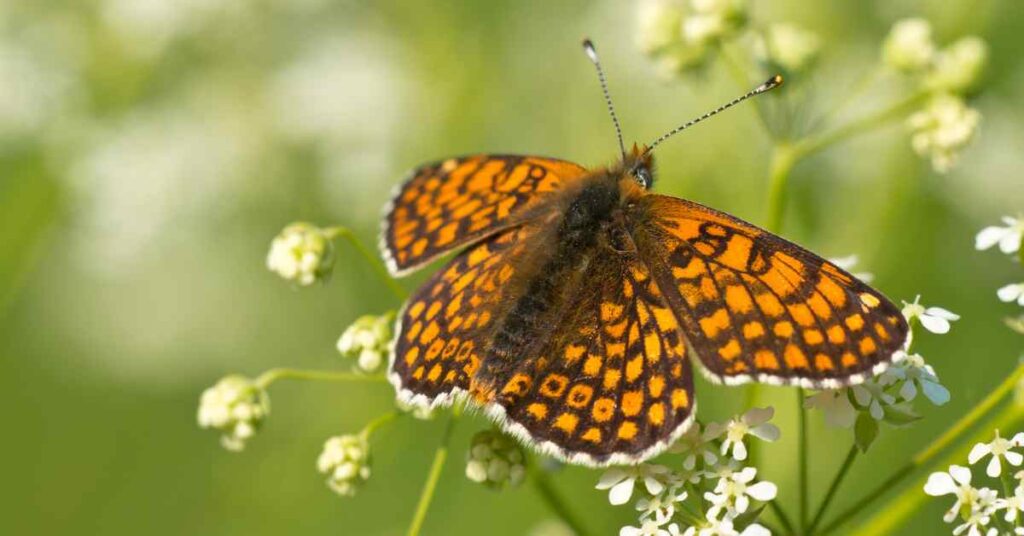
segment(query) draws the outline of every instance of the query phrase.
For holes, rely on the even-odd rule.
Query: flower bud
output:
[[[389,347],[392,337],[392,325],[394,321],[394,313],[390,312],[380,316],[370,315],[365,315],[359,318],[345,330],[339,339],[336,346],[343,357],[356,358],[357,370],[368,373],[373,373],[378,371],[388,355]]]
[[[269,398],[266,391],[247,378],[239,375],[231,375],[222,379],[215,385],[205,390],[201,395],[197,419],[200,427],[215,429],[222,432],[221,443],[227,450],[238,451],[243,450],[246,440],[253,436],[269,413]]]
[[[919,155],[930,158],[933,168],[940,173],[948,171],[956,162],[962,149],[970,143],[976,133],[981,117],[978,111],[967,106],[961,98],[946,94],[936,95],[925,109],[912,115],[908,120],[907,125],[912,132],[911,142],[913,148]]]
[[[283,278],[303,286],[308,286],[329,276],[334,264],[334,252],[333,245],[325,231],[309,223],[299,222],[287,226],[273,239],[266,261],[268,269]]]
[[[360,435],[343,435],[329,438],[324,444],[324,448],[317,460],[317,467],[318,471],[327,475],[327,484],[333,491],[342,496],[353,496],[361,485],[367,481],[370,476],[370,465],[369,446],[366,438]]]
[[[520,447],[514,440],[495,430],[485,430],[474,435],[468,453],[465,473],[468,479],[495,489],[499,489],[508,485],[517,486],[525,479],[525,457]]]
[[[932,30],[930,25],[926,20],[918,18],[899,20],[892,28],[884,42],[882,54],[884,63],[895,69],[905,72],[912,72],[921,71],[931,63],[935,55],[935,46],[932,40]]]
[[[791,24],[782,23],[773,25],[768,29],[765,39],[759,39],[755,44],[755,53],[764,61],[770,61],[790,72],[802,70],[815,60],[820,50],[821,39],[814,33]]]
[[[984,40],[975,36],[969,36],[960,39],[942,50],[936,55],[934,65],[926,79],[927,86],[932,90],[958,93],[967,91],[975,87],[981,77],[988,58],[988,46]]]

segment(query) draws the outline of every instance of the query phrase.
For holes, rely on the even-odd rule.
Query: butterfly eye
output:
[[[651,175],[650,170],[645,167],[639,167],[633,170],[633,175],[639,185],[646,189],[650,188],[653,182],[653,178]]]

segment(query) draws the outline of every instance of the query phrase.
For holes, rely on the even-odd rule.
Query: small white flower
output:
[[[343,356],[356,358],[357,370],[368,373],[377,372],[387,356],[392,336],[393,313],[387,313],[379,316],[371,315],[365,315],[359,318],[343,332],[336,345],[337,349]]]
[[[640,527],[627,526],[620,529],[619,534],[621,536],[672,536],[670,532],[662,527],[660,524],[652,520],[645,521],[641,521]]]
[[[820,50],[821,40],[815,33],[788,23],[772,24],[767,30],[765,38],[759,39],[755,42],[755,53],[764,60],[771,61],[789,71],[799,71],[811,64],[816,58]]]
[[[281,277],[303,286],[308,286],[327,277],[333,268],[334,258],[333,244],[323,230],[309,223],[299,222],[285,227],[273,240],[266,260],[267,268]]]
[[[695,422],[669,449],[669,452],[683,455],[683,460],[682,465],[685,470],[693,470],[696,466],[698,459],[701,459],[706,467],[717,462],[717,456],[713,447],[708,438],[701,434],[701,425]]]
[[[705,435],[706,440],[716,438],[725,433],[725,438],[720,448],[721,455],[728,455],[731,449],[733,459],[741,461],[747,458],[747,450],[743,440],[746,435],[752,435],[766,441],[772,442],[778,439],[781,434],[777,426],[767,422],[774,416],[774,408],[768,407],[766,408],[752,408],[741,416],[732,419],[725,425],[717,423],[709,423],[706,428]]]
[[[507,485],[518,486],[525,478],[525,457],[519,444],[507,436],[495,430],[484,430],[474,435],[467,453],[467,462],[465,472],[468,479],[494,489],[500,489]]]
[[[907,121],[907,127],[911,132],[911,145],[915,152],[921,156],[930,158],[932,166],[937,172],[944,173],[950,170],[959,158],[959,152],[967,146],[974,138],[981,120],[981,114],[976,110],[968,106],[961,97],[942,93],[935,95],[924,109],[911,115]]]
[[[950,328],[950,322],[958,320],[959,316],[945,309],[938,307],[925,307],[919,303],[920,297],[918,295],[913,303],[905,303],[902,312],[908,323],[916,318],[926,330],[936,334],[944,334],[949,332]]]
[[[431,407],[429,404],[412,404],[396,399],[396,406],[402,411],[407,413],[420,420],[432,420],[436,415],[436,408]]]
[[[327,484],[336,493],[342,496],[353,496],[359,487],[370,478],[370,466],[369,445],[364,435],[343,435],[329,438],[325,443],[323,450],[317,460],[318,471],[327,475]]]
[[[958,525],[953,531],[953,536],[958,536],[966,533],[966,536],[997,536],[999,531],[995,528],[984,528],[991,520],[991,516],[979,513],[975,513],[970,515],[963,524]]]
[[[986,469],[986,474],[991,477],[998,477],[1002,472],[1001,458],[1014,467],[1019,467],[1024,461],[1024,455],[1010,449],[1024,446],[1024,433],[1018,433],[1011,439],[1006,439],[1001,437],[998,430],[996,430],[996,437],[991,443],[977,443],[970,452],[968,458],[969,463],[973,465],[987,455],[991,455],[991,459]]]
[[[614,467],[609,469],[602,474],[595,488],[599,490],[609,489],[609,502],[613,505],[622,505],[630,500],[637,480],[642,481],[647,492],[652,496],[657,495],[665,489],[672,472],[665,466],[650,464],[641,464],[636,466],[626,467]]]
[[[808,409],[816,409],[822,411],[826,423],[832,427],[845,428],[850,428],[854,425],[856,418],[856,410],[850,402],[847,388],[837,390],[824,390],[807,397],[804,402],[804,407]]]
[[[919,71],[930,65],[935,55],[936,48],[932,38],[932,30],[930,25],[926,20],[918,18],[899,20],[892,28],[884,42],[882,54],[884,62],[891,67],[901,71],[910,72]]]
[[[649,498],[642,498],[637,501],[636,509],[641,512],[640,521],[645,522],[652,518],[658,525],[662,525],[670,521],[675,514],[677,505],[685,500],[689,496],[686,491],[681,490],[679,486],[670,486],[665,488],[662,492]]]
[[[1024,512],[1024,487],[1018,486],[1014,491],[1013,495],[1007,498],[1001,498],[995,500],[995,509],[1005,511],[1004,518],[1005,522],[1016,524],[1022,512]]]
[[[671,45],[680,41],[682,24],[684,13],[681,2],[669,0],[645,0],[640,3],[638,11],[638,26],[637,43],[642,52],[649,54],[655,54],[664,50]]]
[[[878,382],[874,381],[868,381],[861,384],[853,386],[850,388],[856,402],[862,408],[867,408],[871,416],[876,420],[882,420],[885,415],[884,407],[895,405],[897,399],[892,395],[885,391],[884,387]]]
[[[221,379],[218,383],[204,391],[201,396],[197,419],[200,427],[216,429],[222,432],[221,443],[227,450],[238,451],[244,449],[245,441],[253,436],[269,413],[270,409],[269,398],[265,390],[258,386],[251,379],[238,375],[231,375]]]
[[[976,504],[979,500],[979,490],[971,486],[971,472],[967,467],[951,465],[948,472],[935,472],[930,475],[924,487],[925,493],[932,496],[941,496],[951,494],[955,496],[956,500],[953,506],[948,510],[943,519],[948,523],[961,514],[966,519],[975,509]]]
[[[874,279],[874,275],[872,273],[866,272],[853,273],[852,271],[859,261],[858,255],[851,255],[846,257],[827,259],[833,264],[844,270],[848,271],[856,278],[866,283],[870,283]]]
[[[1000,300],[1004,302],[1010,302],[1017,301],[1022,306],[1024,306],[1024,283],[1016,283],[1014,284],[1010,284],[1000,288],[997,292],[997,295]]]
[[[732,519],[725,518],[720,520],[710,520],[705,524],[700,527],[689,527],[683,532],[681,536],[771,536],[771,533],[764,527],[755,523],[750,524],[741,532],[736,530]]]
[[[969,36],[960,39],[939,52],[935,57],[933,65],[926,79],[926,83],[930,89],[937,91],[945,91],[957,93],[967,91],[976,85],[980,78],[988,59],[988,47],[984,40],[975,36]]]
[[[990,226],[981,230],[976,237],[976,243],[975,245],[977,250],[986,250],[997,244],[1002,252],[1008,254],[1012,254],[1017,252],[1021,246],[1022,240],[1024,236],[1024,217],[1020,218],[1006,216],[1001,219],[1006,226]]]
[[[879,378],[879,384],[887,386],[902,383],[898,390],[899,396],[906,402],[912,401],[920,390],[934,405],[943,405],[950,400],[950,393],[939,381],[933,368],[924,361],[923,357],[918,354],[908,354],[901,350],[894,353],[893,364]]]
[[[706,513],[707,520],[723,519],[720,515],[731,518],[744,513],[748,510],[751,499],[764,502],[774,499],[777,493],[777,488],[775,484],[767,481],[753,483],[758,469],[751,467],[747,467],[737,471],[732,471],[720,477],[713,491],[705,493],[704,498],[713,505]]]
[[[745,20],[746,12],[745,0],[690,0],[691,13],[683,19],[682,34],[685,41],[692,45],[706,45],[730,35],[740,28]]]

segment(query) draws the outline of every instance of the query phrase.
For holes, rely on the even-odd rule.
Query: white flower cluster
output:
[[[913,18],[899,21],[893,26],[882,47],[883,62],[888,66],[911,77],[922,89],[932,94],[931,99],[922,110],[908,118],[907,127],[911,132],[912,147],[918,154],[931,160],[932,166],[937,172],[946,172],[956,163],[959,153],[975,136],[981,118],[980,113],[966,104],[963,96],[977,87],[989,55],[987,44],[977,36],[964,37],[941,49],[933,42],[931,25],[925,19]]]
[[[267,268],[287,280],[292,281],[302,286],[308,286],[329,276],[334,264],[334,248],[329,236],[324,230],[309,223],[299,222],[285,227],[272,241],[266,261]]]
[[[834,390],[823,390],[805,399],[805,408],[821,410],[828,425],[847,429],[858,423],[856,432],[858,445],[864,450],[872,441],[877,430],[877,421],[884,421],[896,425],[906,424],[917,419],[911,405],[919,393],[936,405],[943,405],[949,401],[950,393],[940,382],[934,370],[919,354],[910,352],[915,326],[919,325],[930,333],[947,334],[951,328],[951,322],[959,319],[958,315],[939,307],[926,307],[920,304],[919,297],[912,303],[905,303],[902,313],[912,329],[903,348],[895,353],[892,364],[886,371],[858,385]]]
[[[1024,510],[1024,471],[1016,471],[1011,478],[1003,473],[1003,463],[1019,468],[1024,462],[1024,455],[1020,451],[1024,445],[1024,433],[1018,433],[1011,439],[1002,438],[997,430],[993,441],[989,443],[977,443],[968,456],[969,465],[973,466],[985,458],[990,457],[985,472],[996,487],[1000,487],[1006,491],[1007,497],[1000,497],[998,490],[988,487],[976,487],[972,484],[973,476],[970,468],[956,465],[950,466],[948,472],[937,472],[930,475],[923,490],[932,496],[954,495],[955,502],[942,518],[949,524],[959,519],[959,525],[952,530],[954,535],[966,534],[970,536],[994,536],[998,534],[1011,534],[1024,535],[1021,514]],[[1011,481],[1016,484],[1011,490]]]
[[[201,396],[198,412],[198,423],[201,428],[210,428],[222,431],[221,442],[227,450],[238,451],[244,449],[245,441],[253,436],[270,411],[269,398],[265,390],[246,377],[238,375],[231,375],[221,379],[218,383],[204,391]]]
[[[975,245],[977,250],[986,250],[998,245],[999,250],[1013,258],[1024,267],[1024,223],[1024,216],[1016,217],[1006,216],[1002,218],[1003,226],[987,226],[976,235]],[[1005,285],[997,290],[997,296],[1001,301],[1009,303],[1015,302],[1024,307],[1024,281]],[[1007,325],[1016,331],[1024,334],[1024,312],[1015,317],[1006,319]]]
[[[361,372],[372,373],[379,371],[389,352],[389,347],[392,337],[392,327],[395,317],[393,312],[389,312],[382,315],[365,315],[359,318],[345,330],[337,342],[336,349],[346,358],[356,358],[356,369]]]
[[[370,460],[368,439],[362,434],[357,435],[344,435],[331,437],[325,442],[324,447],[316,462],[318,471],[327,475],[327,484],[333,491],[342,496],[353,496],[359,487],[370,478]]]
[[[495,430],[484,430],[474,435],[468,452],[465,472],[467,479],[494,489],[499,489],[508,485],[517,486],[522,483],[525,478],[525,456],[519,444],[512,439]]]
[[[639,513],[637,526],[622,527],[619,536],[702,536],[725,535],[762,536],[770,533],[756,522],[737,528],[740,516],[750,511],[752,501],[769,501],[775,498],[778,488],[769,481],[756,481],[757,468],[743,467],[739,463],[747,458],[746,436],[774,442],[779,436],[779,429],[769,422],[774,413],[773,408],[754,408],[724,424],[710,423],[702,430],[700,423],[695,423],[668,452],[682,456],[678,470],[665,465],[645,463],[636,466],[611,468],[601,476],[596,489],[608,490],[609,502],[614,505],[626,504],[639,491],[635,507]],[[693,517],[692,511],[705,511],[704,518]],[[689,508],[686,503],[697,503],[698,508]]]
[[[746,0],[642,0],[638,13],[638,46],[645,53],[656,59],[667,75],[702,66],[719,45],[727,41],[735,40],[747,26],[748,8]],[[763,31],[756,31],[744,44],[752,45],[752,53],[759,61],[772,66],[772,70],[779,68],[792,72],[809,66],[820,52],[821,40],[816,34],[789,23],[767,25]]]

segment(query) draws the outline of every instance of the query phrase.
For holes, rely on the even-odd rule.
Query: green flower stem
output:
[[[1013,390],[1024,375],[1024,363],[1022,363],[995,389],[962,418],[927,447],[916,455],[906,464],[900,468],[882,483],[864,496],[823,529],[819,534],[827,534],[834,531],[859,513],[870,504],[917,470],[928,465],[939,453],[947,449],[967,431],[980,421]],[[1020,411],[1015,405],[1008,409],[1012,416],[1017,416]],[[901,501],[890,502],[887,510],[899,508],[895,505]],[[901,519],[913,511],[909,510],[899,515]],[[909,490],[913,493],[923,495],[917,490]],[[885,516],[878,514],[876,520]],[[997,428],[1010,428],[996,425]],[[885,514],[891,516],[897,514]]]
[[[808,440],[806,411],[803,404],[804,400],[804,388],[796,388],[797,413],[798,417],[798,449],[799,471],[799,516],[800,534],[807,534],[808,520],[808,494],[809,490],[808,479]]]
[[[776,234],[781,231],[789,180],[792,170],[802,156],[793,143],[779,142],[773,149],[769,171],[768,211],[765,222],[766,230]]]
[[[837,117],[850,105],[858,101],[861,96],[876,83],[887,70],[885,66],[879,64],[870,72],[866,75],[859,78],[849,93],[839,103],[823,115],[826,120]]]
[[[370,375],[345,372],[294,369],[286,368],[276,368],[265,371],[256,378],[254,383],[260,388],[265,389],[279,379],[288,379],[345,382],[383,382],[387,380],[381,375]]]
[[[926,477],[920,479],[912,486],[904,490],[902,494],[887,503],[885,508],[877,513],[860,527],[854,534],[858,536],[880,536],[890,534],[905,522],[929,497],[921,490],[926,482]],[[977,432],[967,444],[945,457],[937,467],[943,467],[954,464],[962,463],[966,458],[973,443],[989,440],[991,436],[991,430],[986,428]],[[1018,426],[1022,423],[1024,415],[1018,407],[1011,406],[1003,410],[993,421],[994,428],[1009,428]]]
[[[379,416],[367,424],[360,433],[360,436],[365,440],[369,440],[370,437],[377,429],[403,415],[403,412],[397,411],[392,411]]]
[[[535,463],[530,463],[530,479],[540,496],[552,512],[568,525],[576,536],[586,536],[590,533],[586,529],[580,518],[574,515],[568,507],[566,502],[552,483],[547,473]]]
[[[779,505],[775,499],[774,499],[767,504],[769,508],[773,512],[778,520],[782,524],[786,534],[794,534],[795,532],[792,524],[785,512]],[[777,534],[774,531],[773,534]]]
[[[794,149],[798,159],[808,156],[837,143],[866,132],[876,129],[904,116],[925,101],[930,95],[929,91],[922,90],[875,113],[849,122],[832,130],[822,134],[805,138],[795,145]]]
[[[806,532],[808,534],[814,534],[830,504],[857,457],[859,451],[856,445],[852,445],[844,461],[835,477],[834,477],[822,502],[818,508],[810,525]]]
[[[407,292],[391,276],[385,267],[377,258],[354,234],[350,229],[340,226],[335,226],[324,229],[325,234],[329,239],[342,238],[348,241],[369,264],[385,283],[391,291],[400,301],[404,301],[407,296]]]
[[[451,438],[456,423],[461,414],[461,406],[455,405],[443,431],[440,443],[436,451],[412,521],[407,532],[407,536],[418,536],[420,532],[445,464],[448,454],[448,444]]]

